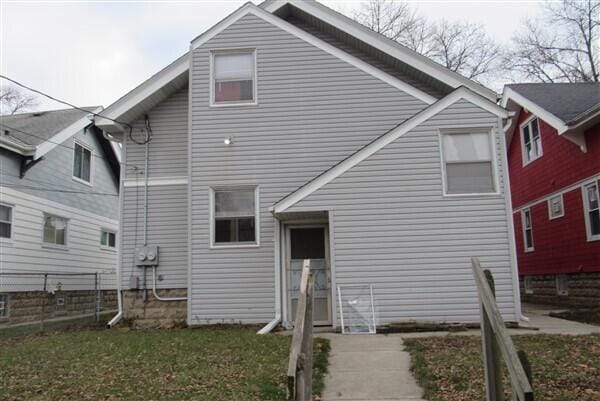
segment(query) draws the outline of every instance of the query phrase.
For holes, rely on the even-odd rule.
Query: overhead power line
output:
[[[57,98],[47,94],[39,90],[32,88],[17,81],[4,75],[0,74],[0,78],[2,78],[15,84],[23,88],[43,96],[59,103],[66,105],[70,107],[93,115],[97,117],[103,118],[128,127],[131,133],[132,129],[133,131],[133,126],[131,124],[110,118],[98,113],[92,112],[88,110],[84,109],[73,104]]]

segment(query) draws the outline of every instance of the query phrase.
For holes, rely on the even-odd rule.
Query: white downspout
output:
[[[270,333],[280,322],[282,318],[281,307],[281,259],[280,252],[281,244],[280,240],[281,236],[281,222],[276,219],[274,238],[274,265],[275,287],[275,314],[274,319],[258,331],[257,334],[262,335]]]

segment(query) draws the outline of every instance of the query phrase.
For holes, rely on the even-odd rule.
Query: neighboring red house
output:
[[[502,105],[515,113],[506,126],[508,159],[516,245],[522,297],[524,301],[560,304],[600,306],[600,83],[558,83],[554,84],[518,84],[505,86]]]

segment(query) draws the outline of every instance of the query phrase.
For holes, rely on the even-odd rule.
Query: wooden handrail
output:
[[[288,383],[288,399],[296,401],[310,401],[312,398],[312,364],[313,342],[313,298],[314,278],[310,270],[310,260],[304,260],[300,286],[300,294],[297,303],[295,323],[288,365],[287,377]]]
[[[504,399],[500,366],[501,362],[500,355],[505,362],[508,370],[513,393],[519,401],[533,401],[534,395],[529,376],[523,366],[521,357],[528,366],[524,353],[519,357],[513,342],[506,328],[495,299],[493,278],[490,271],[482,269],[478,258],[472,257],[472,268],[481,303],[482,320],[481,324],[486,378],[487,401],[500,401]]]

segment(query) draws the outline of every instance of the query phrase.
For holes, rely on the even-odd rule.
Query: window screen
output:
[[[5,205],[0,205],[0,238],[12,238],[12,207]]]
[[[213,65],[214,103],[241,102],[254,102],[254,96],[255,57],[253,52],[238,52],[226,54],[214,54]]]
[[[91,180],[91,151],[77,143],[75,143],[74,148],[74,162],[73,173],[74,177],[80,179],[89,183]]]
[[[43,242],[50,244],[61,245],[66,245],[67,225],[67,220],[63,218],[55,216],[49,215],[45,215],[44,217],[43,238]]]
[[[247,190],[214,190],[214,243],[256,243],[255,212],[255,189]]]
[[[461,134],[445,134],[442,136],[443,140],[443,153],[446,175],[446,194],[491,193],[495,191],[493,166],[492,159],[492,152],[489,133],[483,133]]]

